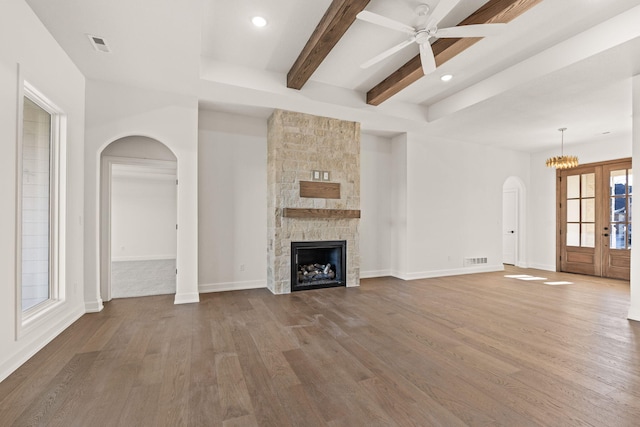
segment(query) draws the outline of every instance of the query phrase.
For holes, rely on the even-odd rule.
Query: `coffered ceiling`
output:
[[[275,107],[360,121],[364,131],[389,135],[408,131],[425,132],[443,137],[528,151],[539,151],[557,146],[559,127],[567,127],[567,144],[629,136],[631,124],[630,77],[640,71],[640,0],[543,0],[510,22],[500,36],[483,39],[440,66],[433,74],[422,77],[376,107],[367,103],[365,94],[417,54],[417,45],[412,45],[366,70],[359,67],[363,62],[405,39],[405,35],[356,19],[300,90],[287,88],[287,74],[332,2],[328,0],[116,0],[108,2],[68,0],[26,0],[88,79],[112,81],[198,97],[202,108],[265,116]],[[420,0],[369,0],[366,10],[412,25],[416,18],[414,9]],[[440,27],[456,25],[487,3],[483,0],[463,0],[441,23]],[[113,52],[107,55],[93,50],[85,34],[99,35],[107,40]],[[263,28],[253,28],[250,19],[256,15],[264,16],[269,23]],[[441,74],[453,74],[450,82],[441,82]],[[433,8],[439,0],[425,0]]]

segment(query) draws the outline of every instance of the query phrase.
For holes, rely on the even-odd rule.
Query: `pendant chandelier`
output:
[[[561,155],[549,158],[546,161],[546,167],[553,167],[557,169],[567,169],[572,168],[578,166],[578,158],[575,156],[565,156],[563,152],[564,138],[564,131],[568,128],[562,128],[558,129],[561,133]]]

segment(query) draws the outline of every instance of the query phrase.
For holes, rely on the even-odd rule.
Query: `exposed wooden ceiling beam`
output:
[[[459,25],[495,23],[508,23],[543,0],[490,0],[470,16],[463,20]],[[380,83],[367,92],[367,104],[378,105],[385,101],[424,76],[421,66],[419,54]],[[437,67],[439,66],[468,48],[482,38],[464,38],[462,39],[438,39],[432,45]]]
[[[287,87],[297,89],[301,89],[318,67],[356,19],[356,15],[366,7],[370,0],[333,0],[320,22],[317,26],[290,70],[287,75]]]

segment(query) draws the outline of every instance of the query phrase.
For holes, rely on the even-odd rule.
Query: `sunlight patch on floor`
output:
[[[505,275],[504,277],[508,278],[512,278],[525,281],[543,281],[548,280],[547,278],[535,276],[527,275]]]

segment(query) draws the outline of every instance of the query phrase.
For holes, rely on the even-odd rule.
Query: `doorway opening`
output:
[[[117,298],[176,293],[177,217],[177,195],[176,186],[177,164],[175,155],[163,144],[150,138],[133,136],[117,140],[108,145],[101,154],[101,256],[101,297],[105,301]]]

